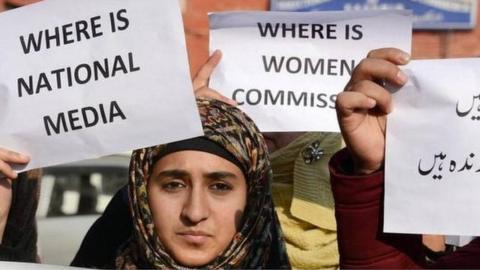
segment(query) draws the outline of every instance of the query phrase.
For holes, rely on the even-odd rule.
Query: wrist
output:
[[[368,175],[378,171],[381,170],[383,164],[382,163],[374,164],[367,164],[359,162],[354,159],[353,166],[353,173],[356,175]]]

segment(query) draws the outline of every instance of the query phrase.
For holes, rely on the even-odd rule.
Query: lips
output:
[[[184,231],[177,234],[185,241],[190,244],[197,245],[201,245],[207,242],[207,241],[213,236],[203,231]]]

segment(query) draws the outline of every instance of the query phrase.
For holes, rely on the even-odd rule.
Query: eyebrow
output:
[[[217,172],[213,172],[205,174],[204,176],[210,179],[215,180],[221,180],[227,178],[232,178],[236,179],[238,177],[234,174],[229,172],[223,171],[215,171]]]
[[[172,178],[179,178],[184,179],[188,177],[189,179],[190,175],[187,171],[181,170],[167,170],[159,173],[156,177],[163,178],[169,177]]]
[[[189,179],[191,176],[187,171],[174,169],[175,170],[166,170],[159,173],[156,177],[161,179],[164,178],[172,178]],[[234,174],[226,171],[214,171],[216,172],[206,173],[203,176],[209,179],[214,180],[221,180],[227,178],[231,178],[236,179],[237,175]]]

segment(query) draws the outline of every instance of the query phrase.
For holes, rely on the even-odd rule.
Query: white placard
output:
[[[134,0],[48,0],[40,3],[3,13],[0,17],[0,37],[0,93],[1,97],[0,116],[0,146],[30,155],[32,159],[27,168],[17,168],[22,170],[75,161],[202,135],[201,125],[189,75],[182,21],[178,1]]]
[[[67,269],[74,270],[80,270],[84,269],[85,270],[90,269],[88,268],[71,267],[67,266],[51,265],[46,264],[30,263],[16,262],[12,262],[0,261],[0,268],[2,269],[17,270],[63,270]]]
[[[480,235],[480,163],[480,140],[475,139],[480,135],[480,59],[423,60],[413,61],[404,70],[409,76],[409,82],[401,89],[394,93],[394,109],[388,119],[385,172],[385,191],[384,228],[385,232],[455,235]]]
[[[209,82],[211,87],[236,100],[242,109],[253,118],[262,131],[339,131],[335,110],[336,95],[341,92],[348,81],[353,68],[364,58],[370,50],[385,47],[397,47],[407,52],[411,50],[412,19],[409,12],[401,11],[364,11],[354,12],[238,12],[210,14],[210,50],[220,49],[223,53],[223,58]]]

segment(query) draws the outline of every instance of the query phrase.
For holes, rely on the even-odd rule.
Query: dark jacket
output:
[[[364,269],[375,268],[433,268],[437,269],[454,268],[480,268],[480,238],[476,238],[468,245],[456,251],[441,258],[433,264],[426,264],[421,235],[382,233],[383,217],[382,208],[383,210],[384,176],[383,171],[363,176],[357,176],[347,173],[353,166],[350,155],[346,150],[342,150],[332,157],[330,164],[331,182],[335,200],[335,208],[337,223],[338,240],[340,256],[340,267],[349,269],[358,268]]]
[[[0,261],[6,261],[31,262],[38,262],[37,251],[37,236],[36,221],[35,217],[38,204],[40,183],[39,180],[40,172],[31,171],[33,172],[19,174],[18,179],[12,181],[12,201],[3,237],[2,243],[0,246]]]
[[[109,203],[102,215],[91,227],[83,240],[78,252],[71,263],[71,266],[93,268],[101,268],[106,269],[115,268],[114,262],[117,255],[117,252],[121,245],[127,241],[133,232],[133,224],[131,220],[129,209],[128,192],[127,186],[118,191]]]

